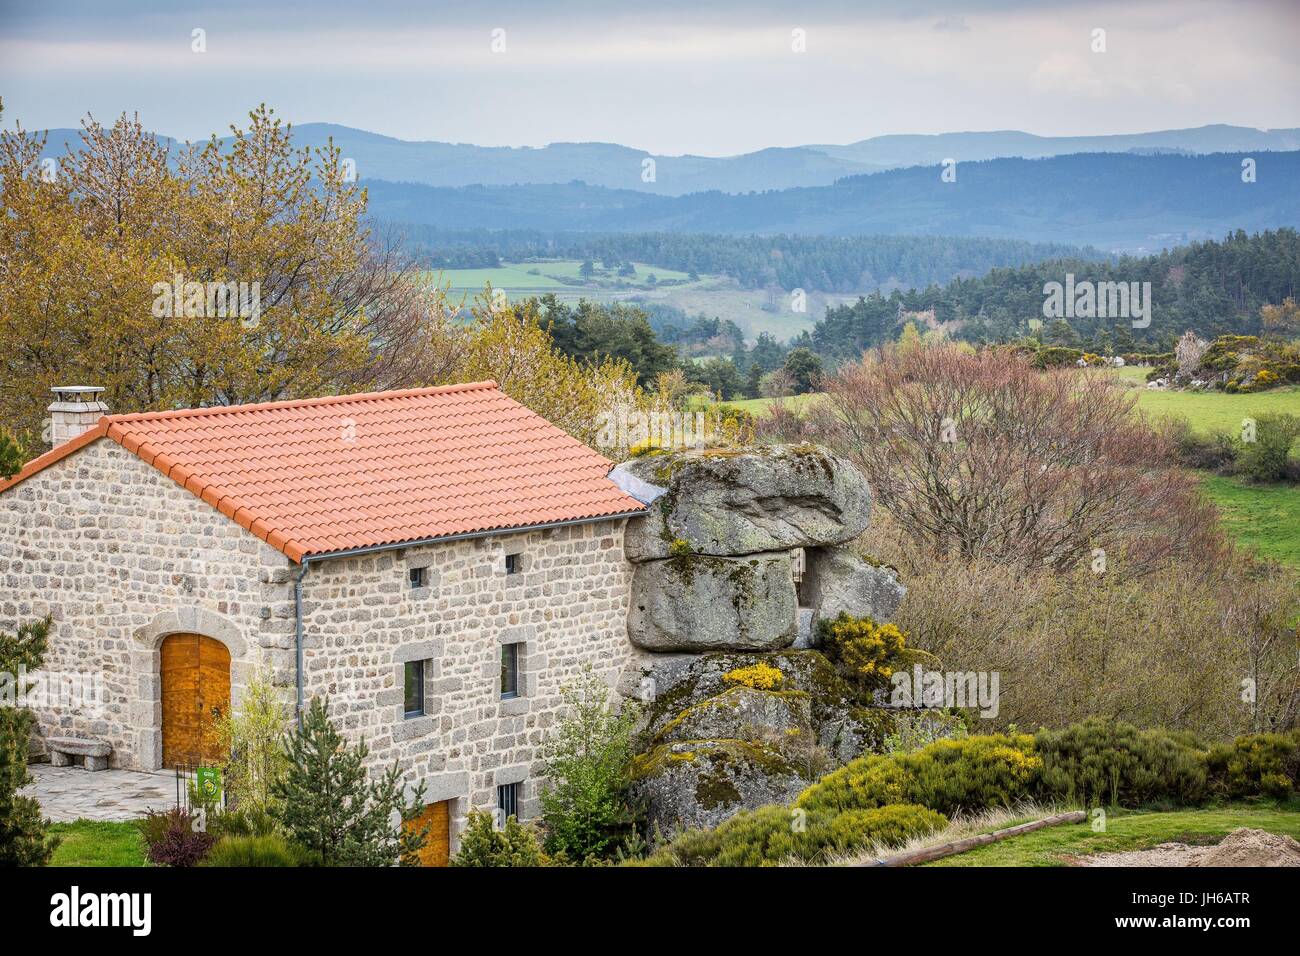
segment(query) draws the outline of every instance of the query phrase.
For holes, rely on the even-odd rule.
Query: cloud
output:
[[[949,15],[937,21],[933,24],[932,29],[937,32],[945,32],[962,33],[969,32],[970,28],[967,24],[964,17],[955,15]]]
[[[397,0],[323,1],[306,8],[276,0],[227,0],[219,5],[141,0],[126,7],[89,0],[0,8],[0,78],[9,120],[20,115],[29,127],[73,125],[88,109],[103,117],[139,110],[145,122],[161,132],[193,139],[219,132],[264,100],[295,122],[329,120],[404,138],[514,145],[566,141],[616,141],[662,153],[730,154],[775,145],[849,141],[884,133],[1017,128],[1045,134],[1121,132],[1227,122],[1264,126],[1300,126],[1300,69],[1291,47],[1300,19],[1296,5],[1232,0],[1067,0],[1047,6],[1028,0],[885,0],[812,0],[794,5],[776,0],[639,0],[567,0],[416,4]],[[1107,28],[1108,53],[1089,53],[1090,30]],[[191,29],[207,30],[207,53],[191,52]],[[491,29],[506,29],[506,53],[491,52]],[[807,52],[791,50],[791,30],[807,30]]]

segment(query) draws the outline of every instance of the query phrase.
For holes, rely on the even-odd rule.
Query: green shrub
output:
[[[550,854],[562,854],[575,861],[610,858],[636,830],[636,818],[628,802],[629,765],[633,755],[632,739],[640,709],[629,700],[617,713],[609,703],[610,690],[603,680],[588,666],[584,669],[577,683],[561,690],[565,714],[544,740],[542,751],[544,776],[549,780],[541,796],[543,823],[546,831],[545,848]]]
[[[458,852],[449,862],[452,867],[535,867],[547,865],[549,861],[544,853],[535,826],[519,824],[514,816],[510,816],[501,830],[496,830],[493,814],[482,810],[471,810]]]
[[[1156,801],[1169,801],[1180,804],[1196,804],[1206,796],[1206,773],[1203,751],[1189,738],[1161,730],[1139,730],[1130,724],[1094,717],[1059,731],[1042,729],[1035,736],[1036,750],[1043,762],[1039,793],[1045,798],[1085,806],[1113,805],[1135,806]]]
[[[1042,768],[1042,761],[1034,752],[1034,739],[1027,735],[992,735],[940,740],[910,754],[862,756],[827,775],[800,794],[796,805],[809,811],[843,811],[874,808],[897,803],[914,803],[945,814],[1008,804],[1032,792]]]
[[[305,865],[308,855],[278,833],[254,836],[227,836],[218,841],[200,865],[207,867],[293,867]]]
[[[1258,415],[1255,420],[1254,441],[1237,441],[1237,470],[1251,481],[1264,482],[1280,481],[1286,477],[1289,450],[1296,438],[1300,436],[1300,417],[1283,413],[1270,412]]]
[[[1300,730],[1294,730],[1287,734],[1261,734],[1239,737],[1232,743],[1213,747],[1205,757],[1212,790],[1217,794],[1234,798],[1261,795],[1283,799],[1300,789]]]
[[[898,805],[839,813],[815,813],[773,805],[739,813],[712,830],[688,830],[651,856],[642,866],[774,866],[791,859],[812,863],[824,862],[831,856],[874,845],[899,846],[911,838],[940,830],[948,823],[943,815],[916,805]]]

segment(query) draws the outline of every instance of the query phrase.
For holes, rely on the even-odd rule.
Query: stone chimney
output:
[[[108,413],[108,406],[97,397],[105,390],[101,387],[75,386],[63,386],[50,389],[57,397],[47,408],[50,423],[48,433],[51,447],[56,447],[94,428],[102,416]]]

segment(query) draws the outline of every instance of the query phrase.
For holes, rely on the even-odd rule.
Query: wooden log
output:
[[[909,851],[863,865],[888,866],[905,866],[932,861],[1047,827],[1067,823],[1082,823],[1088,818],[1086,812],[1081,810],[1057,814],[1046,818],[936,846]]]

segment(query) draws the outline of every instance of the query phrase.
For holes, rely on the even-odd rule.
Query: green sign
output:
[[[198,792],[205,801],[219,801],[222,793],[222,776],[220,768],[199,767],[196,772],[195,786]]]

